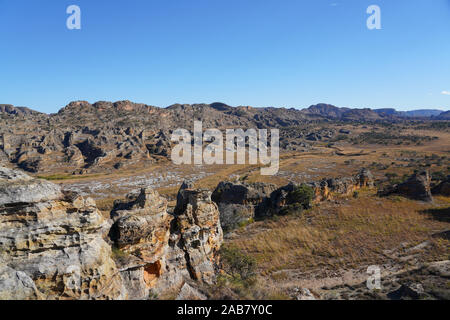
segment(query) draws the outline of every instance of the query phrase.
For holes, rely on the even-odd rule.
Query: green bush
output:
[[[288,203],[293,204],[298,204],[304,209],[309,209],[311,206],[312,201],[314,196],[314,192],[313,188],[305,184],[301,184],[300,186],[296,186],[293,191],[289,193],[288,198]]]
[[[238,248],[234,247],[225,247],[227,246],[221,248],[220,253],[222,270],[226,273],[228,279],[234,283],[240,283],[247,287],[254,284],[256,276],[256,268],[257,264],[255,259],[244,254]]]

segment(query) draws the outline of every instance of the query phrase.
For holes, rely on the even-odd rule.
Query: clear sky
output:
[[[232,105],[270,106],[303,108],[321,102],[350,107],[392,107],[402,110],[422,108],[450,109],[450,0],[171,0],[0,0],[0,102],[29,107],[46,113],[55,112],[73,100],[86,100],[92,103],[99,100],[116,101],[125,99],[164,107],[174,103],[208,103],[219,101]],[[376,3],[381,9],[382,30],[370,30],[366,27],[367,7]],[[68,30],[66,8],[73,3],[81,8],[81,30]]]

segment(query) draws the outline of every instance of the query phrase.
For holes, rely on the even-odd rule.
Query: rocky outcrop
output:
[[[216,275],[219,256],[218,252],[221,246],[223,239],[223,235],[218,207],[211,199],[211,192],[206,190],[198,190],[190,188],[190,184],[183,184],[178,193],[178,199],[174,220],[172,224],[169,246],[170,246],[166,259],[168,268],[166,273],[162,280],[161,285],[167,290],[178,286],[188,279],[196,280],[197,282],[210,284],[214,282]]]
[[[401,195],[409,198],[414,200],[429,201],[427,202],[433,201],[430,185],[431,179],[430,175],[428,171],[422,171],[411,176],[406,182],[388,187],[380,191],[379,194],[381,196],[386,196],[394,194]]]
[[[283,209],[287,208],[289,206],[297,204],[297,200],[294,194],[295,190],[300,186],[292,182],[287,185],[279,188],[270,194],[270,206],[266,212],[261,213],[260,217],[271,216],[275,214],[281,214]],[[303,209],[303,206],[299,206],[295,209]],[[313,190],[310,186],[311,195],[313,194]]]
[[[149,291],[156,286],[158,279],[166,268],[166,262],[165,257],[167,253],[170,230],[170,223],[172,218],[167,212],[167,200],[150,188],[144,188],[137,196],[129,195],[127,201],[117,201],[111,214],[112,219],[115,221],[110,232],[110,236],[114,243],[116,254],[116,262],[121,270],[121,274],[128,292],[130,299],[143,299],[148,297]]]
[[[0,295],[8,299],[116,299],[125,298],[122,282],[115,264],[111,257],[111,248],[103,238],[104,233],[109,229],[109,224],[102,216],[91,198],[86,199],[72,193],[64,193],[55,185],[48,182],[34,179],[20,172],[0,167]]]
[[[374,188],[374,179],[372,173],[367,168],[362,168],[354,177],[332,178],[328,179],[324,179],[318,183],[309,183],[314,189],[314,202],[318,202],[326,200],[331,200],[333,197],[333,195],[343,195],[347,196],[351,195],[356,191],[362,188]]]
[[[22,172],[1,167],[0,168],[0,207],[8,204],[23,203],[35,203],[45,201],[54,200],[62,197],[63,195],[59,187],[52,183],[42,180],[38,180],[34,179]]]
[[[360,188],[370,188],[374,187],[374,178],[372,174],[369,169],[366,168],[362,168],[359,173],[355,176],[355,179]]]
[[[276,214],[281,214],[288,211],[297,210],[308,207],[309,203],[303,203],[296,193],[302,187],[301,193],[311,192],[312,203],[318,203],[322,201],[331,200],[334,196],[339,195],[350,196],[356,191],[362,188],[374,188],[374,177],[368,169],[363,168],[353,177],[348,177],[324,179],[318,182],[311,182],[303,184],[296,184],[292,182],[287,185],[277,188],[273,185],[269,184],[259,183],[248,184],[239,182],[221,182],[216,188],[212,195],[212,199],[218,204],[221,220],[224,230],[228,231],[234,228],[241,223],[249,220],[252,218],[262,218]]]
[[[125,202],[116,202],[112,214],[112,218],[115,222],[111,230],[110,235],[120,253],[116,260],[121,270],[121,274],[130,297],[137,299],[143,299],[149,296],[149,292],[165,295],[178,292],[185,287],[186,281],[194,281],[208,283],[214,282],[217,269],[216,264],[219,249],[223,240],[217,205],[211,199],[211,192],[204,190],[196,190],[192,188],[192,184],[185,182],[180,189],[174,215],[168,215],[167,210],[167,200],[151,189],[142,189],[138,196],[130,195]]]
[[[0,104],[0,113],[5,113],[13,115],[23,115],[21,116],[28,115],[44,115],[39,112],[33,110],[26,107],[16,107],[12,105],[6,104]]]
[[[192,189],[192,184],[184,183],[179,191],[176,215],[168,214],[167,200],[151,188],[144,188],[138,195],[129,195],[125,201],[116,201],[109,221],[104,219],[92,199],[82,197],[72,192],[63,191],[56,185],[46,181],[31,178],[24,173],[0,167],[0,299],[147,299],[154,294],[166,295],[171,293],[176,297],[204,297],[195,287],[196,283],[214,283],[217,271],[218,253],[223,240],[218,207],[211,199],[211,191]]]
[[[271,184],[258,183],[226,182],[220,182],[212,194],[212,199],[218,206],[220,213],[220,219],[222,226],[226,231],[234,228],[240,224],[245,222],[265,211],[270,204],[269,201],[270,194],[276,189],[276,186]]]
[[[67,147],[65,151],[66,159],[65,159],[68,163],[77,167],[81,167],[85,164],[83,155],[78,147],[72,145],[68,147]]]

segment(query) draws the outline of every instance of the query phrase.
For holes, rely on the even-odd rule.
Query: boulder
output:
[[[408,283],[410,284],[405,284],[401,285],[401,287],[396,290],[389,293],[388,292],[388,297],[395,300],[404,299],[412,299],[416,300],[421,298],[424,297],[425,293],[423,286],[419,283]]]
[[[221,225],[227,231],[233,229],[240,224],[250,220],[261,212],[267,211],[269,204],[269,195],[276,189],[275,185],[262,183],[252,183],[250,184],[238,182],[220,182],[212,194],[212,200],[217,203],[219,208]]]
[[[298,289],[297,287],[296,294],[296,299],[299,300],[316,300],[316,297],[312,294],[310,290],[306,288],[304,288]]]
[[[328,187],[330,192],[342,195],[349,195],[351,194],[358,189],[359,189],[359,182],[357,182],[355,178],[351,177],[346,177],[342,178],[333,178],[326,180]]]
[[[404,196],[414,200],[419,200],[428,202],[433,201],[430,185],[431,179],[428,171],[423,171],[413,175],[405,182],[397,185],[391,186],[379,192],[379,196],[387,196],[392,194],[396,194]]]
[[[67,147],[65,152],[66,156],[66,161],[69,163],[78,167],[80,167],[84,165],[84,158],[80,150],[75,146],[71,145],[72,146]]]
[[[177,297],[176,296],[176,300],[191,300],[189,301],[196,300],[207,300],[207,297],[198,290],[187,283],[185,283],[181,289]]]

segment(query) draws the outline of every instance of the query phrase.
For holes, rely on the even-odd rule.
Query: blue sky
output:
[[[221,101],[233,105],[269,106],[302,108],[321,102],[350,107],[392,107],[402,110],[422,108],[450,109],[450,0],[158,0],[35,0],[0,0],[0,102],[29,107],[45,112],[55,112],[73,100],[100,101],[130,100],[164,107],[174,103],[193,103]],[[366,8],[375,3],[381,8],[382,30],[368,30]],[[66,8],[73,3],[81,8],[81,30],[68,30]]]

